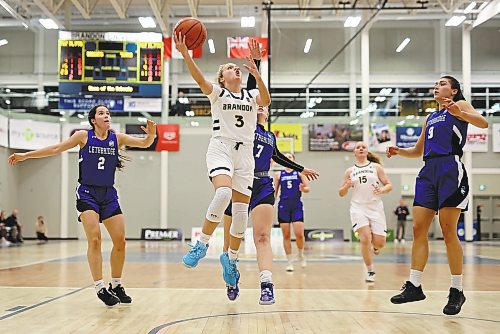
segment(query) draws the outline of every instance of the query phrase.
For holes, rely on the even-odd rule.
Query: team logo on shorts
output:
[[[114,143],[111,139],[109,142],[109,146],[112,147],[114,147]]]
[[[461,194],[464,195],[466,191],[466,187],[464,186],[463,185],[460,189]]]

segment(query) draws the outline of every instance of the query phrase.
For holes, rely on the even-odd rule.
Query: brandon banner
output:
[[[179,151],[180,146],[179,137],[179,124],[157,124],[157,138],[156,151]]]
[[[246,58],[250,53],[248,46],[250,39],[254,39],[258,41],[260,45],[260,47],[263,52],[262,59],[267,59],[267,38],[255,37],[227,37],[227,57],[230,58],[246,59]]]

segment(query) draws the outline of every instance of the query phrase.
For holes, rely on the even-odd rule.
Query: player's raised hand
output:
[[[255,60],[260,60],[262,59],[262,55],[264,51],[260,48],[260,46],[259,42],[255,39],[250,39],[248,43],[248,49],[249,47],[251,57]]]
[[[188,55],[188,49],[185,43],[185,41],[186,37],[184,36],[179,32],[177,36],[174,32],[173,37],[176,49],[183,55],[187,53]]]
[[[300,173],[305,176],[310,181],[315,180],[319,177],[319,173],[313,170],[308,168],[304,168],[304,170]]]
[[[256,78],[260,76],[258,69],[251,55],[249,55],[245,58],[247,59],[249,64],[243,64],[244,68]]]
[[[19,162],[26,160],[26,154],[24,153],[15,153],[11,155],[10,155],[8,159],[8,164],[12,166]]]
[[[142,126],[141,127],[141,128],[146,134],[151,135],[156,135],[156,123],[153,121],[148,119],[146,127]]]
[[[443,98],[444,102],[443,107],[451,114],[455,116],[460,116],[460,115],[462,112],[459,106],[451,99],[447,98]]]
[[[399,147],[395,146],[391,146],[386,148],[386,155],[389,159],[392,156],[398,155],[399,153]]]
[[[354,187],[354,184],[350,177],[345,181],[345,183],[344,184],[349,187],[351,188]]]

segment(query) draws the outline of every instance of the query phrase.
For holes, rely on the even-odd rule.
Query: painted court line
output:
[[[0,317],[0,321],[1,321],[19,314],[35,308],[63,298],[81,291],[90,287],[91,286],[86,286],[57,297],[52,298],[34,305],[29,306],[18,310],[6,315]]]

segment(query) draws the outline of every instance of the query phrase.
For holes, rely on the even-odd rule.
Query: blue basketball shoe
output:
[[[237,259],[233,260],[229,259],[228,253],[223,253],[220,257],[220,262],[222,266],[223,270],[223,278],[227,286],[236,287],[239,277],[239,272],[236,265],[237,263]]]
[[[273,287],[274,287],[273,283],[263,282],[261,284],[261,296],[259,302],[260,305],[271,305],[275,303]]]
[[[235,286],[231,286],[227,285],[227,296],[230,301],[234,301],[239,295],[239,286],[238,286],[240,275],[238,271],[238,274],[236,284]]]
[[[191,246],[191,250],[184,256],[182,261],[185,266],[189,268],[193,268],[197,266],[199,261],[200,260],[206,256],[207,248],[208,250],[208,245],[203,244],[199,241],[197,241],[195,245],[189,245]]]

